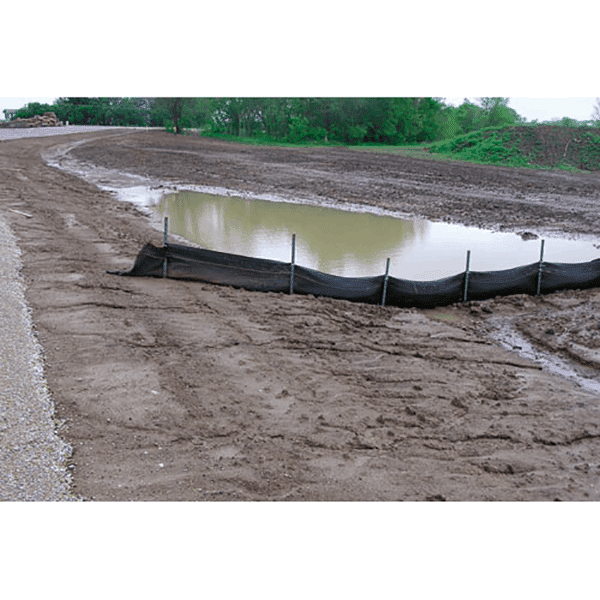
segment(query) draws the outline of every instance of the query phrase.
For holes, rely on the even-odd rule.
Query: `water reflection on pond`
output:
[[[296,233],[296,263],[319,271],[342,276],[364,277],[384,274],[387,257],[391,259],[390,275],[415,280],[434,280],[464,271],[467,250],[471,250],[471,270],[481,271],[505,269],[539,261],[540,240],[524,241],[520,236],[421,220],[406,220],[367,213],[357,213],[307,205],[243,199],[238,197],[224,197],[187,191],[166,195],[153,208],[157,215],[169,217],[169,230],[203,247],[218,251],[289,262],[291,258],[291,237]],[[584,262],[600,257],[600,253],[591,242],[551,238],[546,240],[544,259],[551,262]]]

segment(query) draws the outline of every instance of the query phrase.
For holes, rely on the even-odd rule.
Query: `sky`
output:
[[[596,97],[550,98],[523,98],[518,97],[511,98],[508,105],[528,121],[532,121],[536,119],[539,121],[546,121],[568,117],[580,121],[590,120],[596,103]]]
[[[537,120],[541,121],[560,120],[565,116],[579,121],[590,120],[596,101],[596,97],[565,97],[561,98],[527,97],[510,97],[509,106],[529,121]],[[0,118],[4,117],[3,108],[19,108],[31,102],[46,103],[50,104],[54,101],[54,97],[16,97],[4,98],[0,97]],[[447,103],[456,105],[461,104],[465,96],[460,97],[446,98]],[[467,96],[474,101],[474,97]],[[600,86],[598,91],[600,95]]]

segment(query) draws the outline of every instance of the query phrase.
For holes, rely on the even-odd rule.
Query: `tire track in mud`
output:
[[[515,321],[519,318],[502,318],[495,321],[490,319],[492,328],[491,337],[499,342],[503,347],[536,364],[548,372],[574,382],[579,386],[595,394],[600,398],[600,382],[598,378],[598,373],[586,377],[578,372],[582,370],[580,363],[553,354],[536,344],[531,338],[526,337],[515,327]]]

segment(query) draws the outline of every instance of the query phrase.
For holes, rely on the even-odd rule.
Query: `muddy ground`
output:
[[[44,163],[40,154],[58,145],[83,141],[70,152],[78,160],[152,177],[164,182],[214,186],[316,202],[370,204],[403,214],[547,235],[549,230],[600,236],[600,176],[477,166],[345,149],[264,148],[158,133],[103,132],[0,142],[0,205],[18,238],[33,318],[46,356],[46,376],[57,410],[61,434],[72,446],[73,491],[86,500],[287,501],[433,500],[596,500],[600,498],[600,290],[562,292],[539,298],[519,296],[428,310],[370,306],[330,299],[258,293],[192,282],[116,277],[106,270],[129,268],[144,242],[162,243],[162,237],[140,210],[85,181]]]

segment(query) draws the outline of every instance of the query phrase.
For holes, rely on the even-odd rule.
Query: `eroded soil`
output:
[[[0,204],[19,240],[30,302],[39,338],[46,352],[46,373],[64,438],[76,449],[72,458],[74,490],[88,500],[597,500],[600,481],[600,397],[593,385],[585,387],[503,347],[492,333],[510,327],[551,357],[559,356],[586,381],[600,381],[599,290],[563,292],[539,298],[520,296],[422,311],[364,305],[330,299],[258,293],[192,282],[116,277],[105,271],[130,267],[143,242],[162,243],[162,235],[137,208],[78,178],[45,164],[39,153],[61,144],[85,140],[70,153],[80,160],[172,182],[212,186],[313,201],[367,203],[400,213],[537,233],[551,229],[600,236],[600,176],[511,169],[413,159],[346,149],[276,149],[173,136],[162,132],[134,133],[122,131],[0,142]]]

